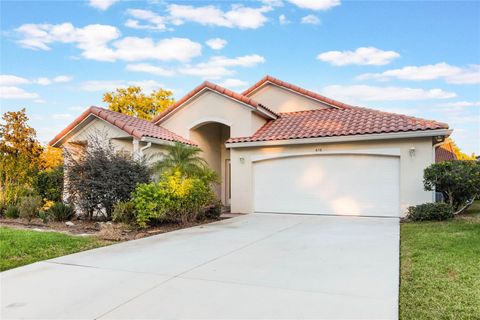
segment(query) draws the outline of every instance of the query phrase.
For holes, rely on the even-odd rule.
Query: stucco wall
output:
[[[230,127],[232,137],[242,137],[251,135],[267,121],[258,115],[253,113],[249,108],[238,102],[211,91],[207,91],[198,97],[182,107],[172,115],[164,121],[160,123],[160,125],[188,139],[195,141],[194,137],[190,136],[191,128],[206,122],[217,122],[222,123]]]
[[[396,151],[400,153],[400,211],[403,216],[407,207],[409,206],[432,201],[433,196],[432,192],[423,191],[423,169],[433,162],[433,151],[431,138],[416,138],[412,139],[381,140],[377,141],[321,144],[277,146],[249,148],[231,148],[232,176],[232,212],[245,213],[252,213],[254,209],[252,188],[253,182],[252,158],[258,157],[263,155],[290,154],[297,154],[317,152],[318,154],[329,152],[355,150],[368,150],[380,152],[389,151]],[[409,151],[412,147],[415,148],[415,156],[410,156]],[[242,164],[240,158],[244,159]]]
[[[250,96],[254,100],[263,104],[275,112],[289,112],[307,110],[324,109],[326,106],[312,99],[306,97],[299,94],[271,84],[266,84],[258,90],[253,92]]]
[[[78,131],[73,135],[67,138],[63,143],[63,147],[68,147],[68,142],[88,141],[89,136],[94,135],[100,135],[102,138],[111,139],[112,143],[116,149],[125,151],[132,152],[133,148],[131,138],[128,134],[116,127],[100,119],[96,118]]]

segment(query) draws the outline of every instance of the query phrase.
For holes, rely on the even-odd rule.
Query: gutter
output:
[[[227,148],[259,147],[266,146],[294,145],[309,144],[344,142],[358,141],[379,140],[399,139],[406,138],[426,137],[443,136],[448,137],[454,131],[450,129],[438,129],[436,130],[413,131],[407,132],[371,134],[366,134],[346,136],[325,137],[313,138],[306,138],[282,140],[245,142],[233,142],[225,144]]]

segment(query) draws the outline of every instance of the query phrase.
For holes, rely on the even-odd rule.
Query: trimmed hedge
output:
[[[412,206],[408,208],[407,218],[413,221],[438,221],[452,219],[454,216],[454,212],[452,206],[446,203],[442,203],[427,203],[415,206]]]

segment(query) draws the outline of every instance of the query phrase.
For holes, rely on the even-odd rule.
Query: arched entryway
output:
[[[196,125],[190,129],[190,140],[198,144],[198,145],[202,150],[202,156],[207,162],[210,167],[215,170],[221,179],[221,182],[215,189],[216,194],[225,206],[230,206],[231,191],[230,174],[230,150],[225,147],[225,141],[230,138],[230,126],[224,123],[213,121],[207,121]]]

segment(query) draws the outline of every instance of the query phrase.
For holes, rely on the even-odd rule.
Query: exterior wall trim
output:
[[[281,153],[273,154],[258,156],[254,156],[250,158],[252,163],[276,159],[297,157],[308,156],[336,155],[366,155],[373,156],[396,157],[400,157],[400,148],[393,148],[391,149],[374,149],[352,150],[324,151],[325,152],[311,152],[289,153]]]
[[[218,117],[203,117],[201,118],[196,120],[191,123],[188,127],[189,130],[193,130],[196,129],[204,124],[209,123],[220,123],[229,127],[233,126],[232,125],[232,122]]]

